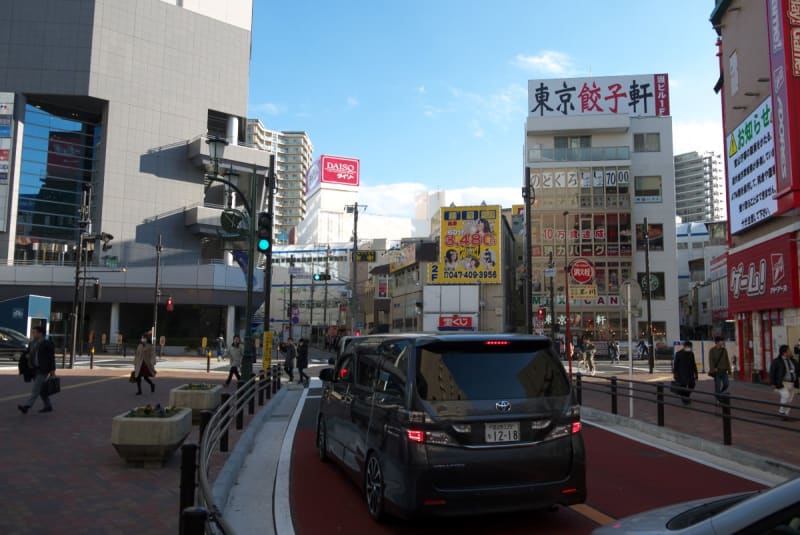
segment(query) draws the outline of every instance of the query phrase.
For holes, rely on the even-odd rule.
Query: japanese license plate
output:
[[[518,441],[520,439],[519,428],[519,422],[506,422],[502,423],[485,423],[485,439],[487,443],[508,442]]]

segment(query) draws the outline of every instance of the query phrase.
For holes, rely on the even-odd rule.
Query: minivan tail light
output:
[[[506,340],[486,340],[485,342],[484,340],[484,345],[491,346],[506,346],[510,344],[510,341]]]
[[[572,423],[571,428],[571,434],[576,434],[580,432],[581,428],[581,421],[577,421]]]
[[[407,429],[407,437],[410,442],[420,443],[424,443],[425,437],[425,432],[421,430]]]

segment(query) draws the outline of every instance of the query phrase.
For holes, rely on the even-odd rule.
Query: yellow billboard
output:
[[[501,230],[501,207],[497,205],[485,206],[447,207],[441,208],[441,224],[439,274],[439,282],[447,284],[492,283],[496,284],[501,282],[501,263],[499,241],[499,234]]]

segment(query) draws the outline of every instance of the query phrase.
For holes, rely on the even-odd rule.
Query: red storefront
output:
[[[728,309],[736,321],[739,346],[740,362],[738,366],[740,380],[763,380],[771,362],[778,351],[778,343],[788,343],[783,310],[800,306],[800,293],[798,289],[798,265],[796,236],[794,232],[788,232],[777,237],[729,255],[727,260],[728,272]]]

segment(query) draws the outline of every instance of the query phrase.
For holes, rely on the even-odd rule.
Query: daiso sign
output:
[[[320,175],[321,183],[326,184],[336,184],[352,186],[359,186],[360,182],[360,162],[358,159],[335,156],[323,155],[320,159]]]

